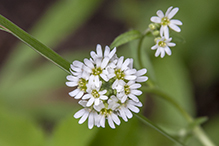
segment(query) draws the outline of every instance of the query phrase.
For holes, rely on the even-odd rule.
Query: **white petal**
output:
[[[108,118],[108,123],[111,128],[115,129],[115,125],[114,125],[111,115],[109,115]]]
[[[78,83],[76,82],[66,82],[66,85],[69,87],[74,87],[78,85]]]
[[[108,98],[108,96],[103,95],[99,97],[99,98],[103,100],[107,100]]]
[[[136,73],[136,69],[129,69],[124,72],[126,74],[135,74]]]
[[[88,128],[91,129],[93,128],[94,124],[94,114],[95,113],[91,112],[88,118]]]
[[[148,77],[146,76],[140,76],[142,77],[137,77],[136,82],[144,82],[148,80]]]
[[[170,13],[169,13],[167,17],[170,19],[178,12],[179,8],[177,6],[176,8],[172,9]]]
[[[116,52],[116,47],[114,47],[114,49],[110,52],[109,56],[110,60],[114,55]]]
[[[86,94],[81,98],[83,99],[87,99],[91,98],[91,95],[90,94]]]
[[[170,20],[170,23],[172,23],[176,25],[182,25],[182,22],[179,20],[174,19]]]
[[[157,44],[153,46],[152,45],[151,49],[154,50],[158,48],[158,45]]]
[[[158,48],[155,53],[155,57],[158,57],[160,55],[161,51],[161,50],[162,49]]]
[[[85,57],[84,62],[89,68],[94,68],[94,66],[92,62],[86,58]]]
[[[161,49],[161,55],[160,55],[162,59],[165,55],[165,53],[164,49]]]
[[[126,101],[127,97],[127,95],[124,95],[121,100],[121,103],[124,103]]]
[[[95,52],[93,50],[92,52],[91,50],[90,55],[95,61],[97,57],[97,56]]]
[[[75,97],[75,99],[79,99],[83,96],[84,92],[82,91],[80,91]]]
[[[147,69],[140,69],[142,70],[138,70],[136,73],[137,77],[138,76],[144,75],[147,71]]]
[[[84,108],[80,110],[74,114],[74,118],[77,118],[75,119],[80,118],[83,114],[84,116],[85,111],[86,112]]]
[[[132,75],[126,75],[124,78],[128,80],[135,80],[137,77],[138,76]]]
[[[96,99],[95,100],[95,104],[97,107],[100,103],[100,99],[98,98]]]
[[[110,58],[106,57],[102,60],[101,66],[99,66],[103,69],[106,67],[109,61],[109,59]]]
[[[79,121],[78,123],[81,124],[86,120],[89,114],[89,112],[87,110]]]
[[[172,23],[170,23],[169,26],[171,29],[177,32],[180,32],[181,30],[178,26]]]
[[[80,89],[76,88],[78,89],[76,89],[71,92],[69,92],[69,94],[72,98],[73,97],[79,93],[80,91]]]
[[[168,8],[165,14],[165,16],[169,16],[168,15],[173,7],[172,6]]]
[[[118,125],[120,125],[121,122],[120,121],[117,115],[113,113],[112,112],[111,116],[114,122]]]
[[[142,91],[138,90],[131,90],[131,93],[135,95],[141,95],[142,93]]]
[[[129,97],[130,98],[136,102],[139,102],[139,100],[135,95],[131,94],[128,95]]]
[[[75,62],[74,60],[72,64],[75,66],[82,68],[83,64],[82,62],[75,60]]]
[[[121,109],[120,111],[119,109],[120,115],[123,119],[123,120],[127,122],[128,120],[123,109]]]
[[[124,111],[126,115],[129,119],[132,118],[133,115],[132,114],[129,110],[130,109],[124,108]]]
[[[104,57],[107,57],[108,56],[110,52],[110,48],[107,46],[105,46],[104,55]]]
[[[103,80],[107,82],[109,81],[109,79],[106,75],[106,74],[101,73],[100,75]]]
[[[164,28],[164,36],[167,40],[169,37],[169,28],[166,26],[162,27]]]
[[[78,79],[78,78],[71,75],[69,75],[65,78],[68,80],[73,81],[77,81]]]
[[[165,17],[164,16],[164,13],[160,10],[159,10],[155,13],[161,18]]]
[[[136,89],[141,87],[141,84],[136,84],[138,83],[134,84],[133,84],[129,86],[131,90],[132,89]]]
[[[154,16],[150,18],[151,21],[155,23],[161,23],[161,18],[157,17],[158,16]]]
[[[124,58],[124,56],[121,56],[118,61],[117,64],[117,68],[121,68],[122,67],[122,63]]]
[[[171,55],[172,52],[171,51],[169,47],[166,47],[164,48],[166,53],[169,55]]]
[[[167,43],[168,46],[173,47],[177,44],[174,43]]]
[[[87,103],[86,106],[88,107],[92,105],[95,99],[94,98],[90,98]]]
[[[105,116],[103,114],[100,119],[100,126],[104,128],[105,126]]]
[[[102,57],[103,56],[102,53],[102,49],[100,44],[98,44],[96,48],[97,55],[98,57]]]
[[[122,65],[121,70],[125,70],[128,66],[130,62],[130,60],[131,59],[127,58]]]
[[[136,113],[138,113],[140,111],[139,108],[138,108],[131,104],[128,104],[127,107],[132,111]]]

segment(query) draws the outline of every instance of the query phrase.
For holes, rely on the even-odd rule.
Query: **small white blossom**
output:
[[[171,38],[167,39],[163,37],[158,39],[157,38],[156,45],[152,46],[151,49],[153,50],[157,49],[155,55],[157,57],[160,55],[162,59],[165,55],[165,53],[169,55],[173,54],[172,53],[170,48],[168,47],[172,47],[175,46],[175,43],[169,42],[173,39]]]
[[[81,100],[80,99],[79,104],[83,106],[84,108],[80,110],[74,114],[74,117],[77,119],[81,117],[81,118],[78,123],[81,124],[85,122],[88,117],[88,125],[89,129],[92,129],[94,125],[97,125],[98,123],[98,116],[97,112],[93,109],[86,107],[87,101],[83,100]]]
[[[169,30],[168,26],[169,27],[173,30],[177,32],[180,32],[181,30],[178,26],[178,25],[182,25],[182,22],[180,20],[172,19],[174,15],[178,12],[179,8],[178,7],[174,8],[172,6],[168,8],[164,16],[164,13],[160,10],[158,10],[156,14],[159,16],[155,16],[151,17],[151,21],[155,23],[159,23],[161,25],[160,32],[160,36],[163,36],[163,33],[165,38],[169,38]]]
[[[105,127],[105,121],[107,120],[110,127],[115,129],[115,124],[120,125],[120,120],[119,116],[123,118],[126,122],[128,118],[132,117],[132,112],[139,112],[138,107],[143,106],[137,97],[143,93],[137,89],[142,86],[137,82],[145,82],[148,78],[144,74],[148,71],[145,69],[137,70],[133,68],[133,59],[129,58],[124,60],[124,56],[118,58],[116,54],[116,47],[111,52],[109,47],[107,45],[103,53],[101,46],[97,44],[96,52],[92,51],[90,54],[91,58],[87,59],[85,58],[83,62],[77,61],[73,62],[70,67],[71,74],[66,77],[68,81],[66,83],[67,86],[76,88],[68,94],[76,99],[80,99],[79,104],[84,108],[75,113],[74,118],[80,118],[79,123],[80,124],[84,123],[88,118],[88,128],[91,129],[95,126],[100,127]]]

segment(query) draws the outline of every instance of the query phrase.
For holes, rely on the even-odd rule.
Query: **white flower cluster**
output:
[[[171,43],[172,38],[169,37],[169,28],[177,32],[180,32],[181,30],[178,26],[178,25],[182,25],[182,23],[180,20],[172,19],[174,15],[178,12],[179,8],[178,7],[174,8],[172,6],[168,8],[165,14],[160,10],[158,10],[156,14],[159,16],[152,16],[150,20],[155,24],[151,24],[150,29],[155,30],[156,30],[157,26],[158,26],[160,36],[156,38],[155,39],[156,45],[150,48],[153,50],[157,49],[155,55],[157,57],[160,55],[162,59],[165,55],[165,53],[169,55],[171,55],[171,51],[169,47],[171,47],[175,46],[175,43]]]
[[[123,56],[118,58],[116,54],[116,47],[111,52],[108,46],[105,47],[104,54],[101,47],[98,43],[96,48],[96,52],[92,51],[90,52],[91,58],[89,59],[84,59],[84,63],[78,61],[74,61],[71,65],[71,75],[68,75],[66,85],[70,87],[76,87],[73,91],[68,94],[76,99],[80,99],[79,103],[84,108],[75,113],[74,118],[80,118],[79,123],[80,125],[88,119],[88,126],[90,130],[94,126],[100,127],[105,127],[105,121],[107,118],[108,123],[111,128],[115,128],[115,124],[120,125],[120,121],[119,116],[125,121],[129,121],[127,120],[133,117],[132,112],[138,113],[139,109],[142,105],[137,96],[141,95],[143,93],[138,89],[142,85],[136,82],[143,82],[147,81],[148,77],[142,76],[148,71],[145,69],[137,70],[133,68],[133,59],[128,58],[125,61]]]

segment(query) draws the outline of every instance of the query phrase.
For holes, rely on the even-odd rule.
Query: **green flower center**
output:
[[[113,112],[112,109],[108,109],[104,108],[100,110],[100,114],[103,115],[107,115],[112,113]]]
[[[101,67],[97,67],[99,68],[93,68],[92,70],[92,74],[95,75],[99,75],[103,72],[102,71]]]
[[[125,93],[126,95],[130,94],[130,89],[128,85],[125,85],[124,87]]]
[[[170,23],[170,21],[168,17],[163,17],[161,20],[161,25],[169,25]]]
[[[158,44],[159,46],[164,48],[165,46],[166,48],[166,43],[163,41],[159,41]]]
[[[84,78],[80,78],[78,82],[78,87],[80,90],[85,92],[87,89],[87,85],[86,87],[87,82]]]
[[[115,69],[115,72],[116,78],[120,80],[121,78],[123,80],[125,76],[124,72],[122,71],[120,70],[122,69]]]
[[[99,94],[97,90],[92,90],[91,95],[95,98],[99,98],[100,95]]]

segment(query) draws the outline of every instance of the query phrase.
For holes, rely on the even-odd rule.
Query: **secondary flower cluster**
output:
[[[68,75],[66,85],[70,87],[75,87],[75,89],[68,94],[76,99],[80,99],[79,104],[84,107],[74,114],[74,118],[80,118],[79,123],[80,125],[88,119],[88,126],[90,130],[94,126],[100,127],[105,127],[105,121],[107,118],[108,123],[111,128],[115,128],[115,124],[120,125],[120,117],[125,121],[129,121],[127,120],[133,117],[132,112],[138,113],[139,109],[142,105],[137,96],[141,95],[143,93],[138,89],[142,85],[136,82],[145,82],[149,77],[143,76],[147,70],[145,69],[137,70],[133,68],[133,59],[129,58],[124,60],[124,57],[122,56],[118,58],[116,54],[116,47],[111,52],[109,47],[107,45],[103,53],[101,46],[98,44],[96,48],[96,52],[92,51],[90,52],[91,58],[89,59],[85,58],[83,63],[79,61],[74,61],[71,65],[71,75]]]
[[[152,50],[156,50],[155,56],[157,57],[160,55],[162,59],[165,55],[166,52],[169,55],[173,54],[172,53],[169,47],[172,47],[176,45],[175,43],[171,43],[172,38],[169,37],[169,28],[177,32],[180,32],[181,30],[178,26],[178,25],[182,25],[182,23],[180,20],[172,19],[174,15],[178,12],[179,8],[178,7],[174,8],[172,6],[168,8],[165,14],[160,10],[158,10],[156,14],[159,16],[154,16],[150,19],[153,23],[149,25],[149,27],[153,32],[154,35],[160,34],[158,35],[161,35],[155,38],[156,45],[152,46],[151,48]]]

